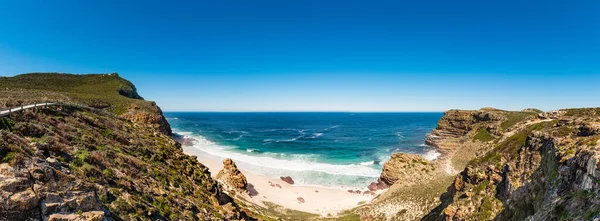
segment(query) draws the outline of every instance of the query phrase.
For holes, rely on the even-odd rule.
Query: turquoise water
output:
[[[203,113],[172,113],[164,113],[175,133],[195,138],[194,147],[205,152],[210,156],[221,159],[226,157],[231,158],[241,167],[253,172],[273,177],[290,176],[300,185],[312,185],[332,187],[365,187],[371,182],[376,180],[381,172],[382,164],[395,152],[400,152],[420,154],[429,159],[435,158],[437,154],[434,149],[424,144],[425,135],[431,131],[443,114],[439,113]]]

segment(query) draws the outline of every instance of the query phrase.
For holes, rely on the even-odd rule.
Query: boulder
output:
[[[305,203],[305,201],[302,197],[298,197],[298,199],[297,197],[298,203]]]
[[[380,179],[376,182],[372,182],[368,187],[369,190],[371,191],[375,191],[385,189],[389,187],[389,186]]]
[[[105,216],[103,211],[92,211],[88,212],[84,212],[80,214],[53,214],[48,217],[48,221],[98,221],[105,220]]]
[[[383,167],[383,171],[379,179],[379,181],[389,186],[393,185],[396,181],[401,180],[405,181],[414,180],[422,176],[426,175],[428,171],[432,171],[436,168],[430,162],[422,158],[421,156],[413,154],[398,153],[394,153],[389,161],[385,163]]]
[[[587,123],[589,124],[583,124],[579,126],[578,131],[578,136],[585,136],[585,137],[594,135],[600,133],[600,124],[591,124]]]
[[[283,176],[279,178],[281,179],[281,180],[285,182],[290,184],[294,184],[295,183],[293,179],[289,176],[285,176],[284,178]]]
[[[245,192],[248,184],[245,176],[239,170],[236,165],[231,159],[228,158],[223,161],[224,167],[221,171],[217,174],[216,179],[222,182],[231,189]]]

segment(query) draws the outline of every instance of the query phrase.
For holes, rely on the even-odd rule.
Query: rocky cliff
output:
[[[484,149],[482,154],[472,160],[460,174],[456,176],[440,199],[441,203],[426,216],[423,220],[588,220],[599,217],[600,209],[598,162],[600,146],[596,143],[600,137],[597,126],[600,119],[600,109],[570,109],[547,113],[537,113],[537,119],[529,123],[516,124],[506,128],[505,136],[491,141],[490,149]]]
[[[212,178],[208,169],[194,158],[183,153],[180,144],[165,134],[168,130],[152,124],[153,120],[164,118],[156,105],[152,114],[131,120],[117,116],[118,110],[109,108],[102,110],[66,106],[24,111],[0,118],[0,220],[230,220],[255,220],[242,208],[223,191],[223,187]],[[73,89],[74,82],[69,83],[73,93],[64,88],[54,92],[37,89],[27,89],[21,81],[23,88],[11,90],[13,98],[34,99],[31,95],[63,96],[69,99],[76,99],[84,89]],[[153,111],[145,106],[148,102],[140,100],[135,90],[127,92],[114,90],[119,98],[105,100],[124,103],[109,103],[111,107],[126,107],[139,104],[139,111]],[[95,82],[105,78],[112,82],[116,76],[93,76]],[[123,117],[134,111],[122,112]]]
[[[375,190],[390,187],[370,203],[355,209],[354,212],[360,215],[363,219],[382,220],[416,220],[420,219],[441,203],[439,197],[453,181],[455,175],[462,171],[469,162],[489,150],[494,143],[511,133],[516,129],[541,120],[537,115],[541,112],[535,110],[513,111],[506,111],[490,108],[485,108],[478,110],[450,110],[445,113],[434,130],[426,136],[426,143],[435,148],[443,155],[432,161],[427,161],[418,155],[398,153],[393,154],[389,161],[385,163],[382,173],[378,181],[370,185],[368,189]]]
[[[135,86],[129,81],[122,78],[116,73],[108,74],[92,74],[80,75],[56,73],[32,73],[19,75],[12,77],[0,77],[0,99],[0,108],[4,108],[17,106],[21,104],[29,104],[47,102],[61,102],[71,104],[79,104],[107,111],[143,125],[151,125],[160,132],[168,135],[172,132],[170,126],[162,114],[161,110],[154,102],[146,101],[139,95]]]

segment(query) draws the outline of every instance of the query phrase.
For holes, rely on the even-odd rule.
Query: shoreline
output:
[[[265,202],[275,203],[285,208],[295,210],[317,214],[325,217],[330,216],[334,216],[338,213],[344,210],[351,209],[369,202],[377,195],[384,191],[380,190],[373,194],[369,192],[368,194],[358,193],[350,193],[349,190],[355,190],[359,188],[350,188],[346,189],[303,185],[292,185],[279,179],[277,179],[260,174],[253,173],[238,165],[238,169],[245,175],[248,183],[248,190],[250,194],[242,194],[244,199],[261,207],[266,207]],[[193,146],[185,145],[181,145],[185,154],[196,156],[199,162],[209,168],[212,177],[214,178],[223,167],[222,159],[220,157],[211,155]],[[301,202],[300,198],[305,202]]]

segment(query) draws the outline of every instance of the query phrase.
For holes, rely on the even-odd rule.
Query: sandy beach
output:
[[[249,190],[251,197],[247,197],[248,200],[258,205],[263,206],[265,201],[274,203],[290,209],[319,214],[323,216],[334,215],[341,211],[353,208],[362,203],[368,202],[374,197],[370,194],[363,194],[351,193],[347,190],[330,188],[306,186],[299,186],[291,185],[277,178],[273,178],[258,174],[251,173],[238,165],[238,167],[246,177],[249,185]],[[183,149],[186,154],[197,156],[199,162],[208,167],[213,177],[223,168],[222,159],[202,151],[192,146],[184,146]],[[304,203],[299,202],[298,197],[304,198]],[[366,188],[360,190],[365,192]]]

